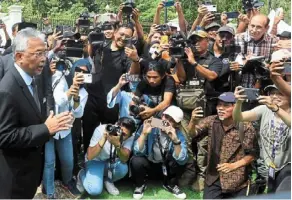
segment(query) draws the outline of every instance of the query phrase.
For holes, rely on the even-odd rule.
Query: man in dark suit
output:
[[[43,98],[45,93],[38,93],[37,85],[34,80],[34,76],[41,74],[45,64],[46,56],[45,45],[41,33],[31,28],[27,28],[19,32],[14,41],[14,49],[13,53],[15,60],[14,66],[9,69],[3,78],[0,83],[0,164],[1,168],[0,173],[0,198],[11,199],[18,198],[25,199],[29,199],[33,198],[41,179],[43,159],[42,158],[42,147],[49,138],[57,132],[71,128],[73,116],[67,112],[54,116],[52,111],[49,117],[45,121],[46,106]]]

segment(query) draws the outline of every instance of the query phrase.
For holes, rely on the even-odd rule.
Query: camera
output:
[[[165,32],[170,30],[170,26],[166,24],[162,24],[164,25],[159,25],[157,29],[158,32]]]
[[[92,48],[92,52],[96,52],[97,50],[101,50],[103,47],[103,45],[105,41],[105,37],[104,33],[100,32],[91,32],[88,37],[89,43],[91,44]]]
[[[255,75],[256,79],[261,80],[269,80],[270,74],[270,73],[269,69],[265,67],[264,61],[265,57],[263,56],[257,56],[259,57],[250,58],[252,59],[248,60],[242,69],[242,74],[251,74]]]
[[[141,105],[146,105],[141,101],[142,100],[136,97],[133,97],[132,100],[135,104],[136,105],[131,105],[129,109],[130,111],[130,115],[134,116],[135,118],[139,118],[139,114],[145,110],[142,106],[141,108]]]
[[[223,56],[221,57],[226,58],[227,58],[232,61],[234,61],[235,60],[237,55],[241,52],[241,47],[235,44],[235,40],[234,39],[232,40],[228,42],[227,42],[223,40],[222,42],[223,44],[222,43],[223,49]]]
[[[78,21],[79,30],[80,34],[84,35],[88,35],[89,31],[90,23],[90,19],[89,21],[90,16],[88,12],[84,12],[80,14]]]
[[[120,126],[116,125],[108,124],[105,129],[109,134],[111,136],[121,136],[122,134],[122,130]]]
[[[133,10],[136,6],[133,0],[127,0],[124,4],[122,11],[125,15],[130,16],[132,14]]]
[[[205,0],[202,5],[207,8],[208,11],[211,12],[217,12],[217,6],[212,4],[212,0]]]
[[[262,2],[258,0],[242,0],[243,9],[246,11],[250,10],[254,8],[259,8],[263,6],[264,6],[264,2]]]
[[[103,23],[100,28],[102,31],[111,30],[113,30],[113,25],[109,22],[107,21]]]
[[[82,41],[76,40],[64,40],[64,43],[65,47],[64,46],[65,57],[73,57],[82,58],[83,56],[83,51],[84,45]]]
[[[191,47],[190,40],[185,40],[181,34],[176,34],[171,37],[170,38],[171,47],[169,49],[169,55],[175,58],[187,59],[187,55],[185,53],[185,48],[187,47]]]

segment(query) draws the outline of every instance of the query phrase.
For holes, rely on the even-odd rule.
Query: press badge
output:
[[[190,81],[189,80],[189,85],[192,86],[200,86],[200,80],[195,78],[196,79],[194,79]]]
[[[276,168],[274,164],[272,162],[269,167],[269,178],[272,178],[270,179],[275,180],[275,168]]]
[[[167,176],[167,169],[164,163],[162,166],[163,175],[166,176]]]

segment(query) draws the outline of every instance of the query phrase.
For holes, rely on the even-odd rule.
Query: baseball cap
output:
[[[236,101],[236,99],[234,93],[230,92],[225,92],[221,94],[218,98],[220,100],[224,102],[231,103],[235,103]]]
[[[231,35],[235,35],[234,29],[232,27],[226,26],[221,26],[223,27],[219,28],[218,33],[221,32],[227,32],[233,34]]]
[[[291,37],[291,32],[287,31],[283,31],[282,33],[277,35],[279,37],[290,39]]]
[[[205,26],[205,31],[207,31],[212,28],[218,28],[218,30],[221,26],[217,23],[215,22],[210,23],[209,25]]]
[[[203,38],[208,38],[208,33],[202,30],[196,30],[198,31],[193,31],[189,37],[190,38],[193,36],[197,36]]]
[[[168,115],[173,118],[173,120],[177,123],[178,123],[182,121],[184,115],[182,110],[179,107],[175,106],[169,106],[163,113],[163,114]]]

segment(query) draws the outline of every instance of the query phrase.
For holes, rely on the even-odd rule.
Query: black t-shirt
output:
[[[207,98],[218,97],[219,91],[218,93],[215,89],[216,80],[212,81],[207,80],[199,74],[193,65],[192,65],[186,60],[187,61],[183,61],[184,68],[187,76],[187,81],[191,80],[195,77],[197,77],[203,84],[204,82],[204,87],[206,94]],[[199,56],[195,56],[195,60],[202,66],[210,70],[215,72],[218,76],[219,78],[222,68],[222,64],[221,60],[217,58],[209,52],[208,51],[205,55]]]
[[[118,82],[121,75],[129,71],[132,61],[125,55],[124,48],[117,51],[112,51],[110,47],[111,47],[111,42],[106,46],[104,46],[102,55],[98,54],[94,57],[95,73],[93,73],[93,83],[88,85],[87,89],[90,95],[92,95],[96,97],[100,97],[105,99],[107,94]]]
[[[164,93],[166,92],[170,92],[174,94],[175,95],[176,90],[175,86],[175,82],[173,78],[170,76],[165,76],[160,85],[156,87],[151,87],[147,82],[147,80],[143,79],[138,85],[135,94],[136,96],[140,97],[143,95],[147,95],[151,100],[155,106],[156,106],[162,102],[163,101]],[[172,103],[173,104],[175,99],[176,98],[173,98]]]

